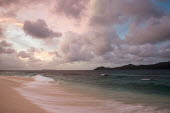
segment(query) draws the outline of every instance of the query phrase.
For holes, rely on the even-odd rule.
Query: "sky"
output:
[[[44,69],[67,70],[86,70],[93,69],[99,66],[114,67],[129,64],[134,64],[138,65],[143,64],[153,64],[153,63],[170,61],[170,0],[0,0],[0,70],[39,70]]]

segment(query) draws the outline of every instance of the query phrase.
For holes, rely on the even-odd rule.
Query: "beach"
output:
[[[15,88],[20,86],[22,82],[25,82],[30,81],[32,80],[28,78],[16,77],[10,77],[0,76],[0,113],[46,113],[48,112],[42,109],[36,105],[32,103],[28,100],[26,99],[22,96],[15,90],[14,90]]]
[[[0,113],[69,113],[87,113],[170,113],[169,105],[170,101],[168,94],[169,94],[167,87],[169,88],[167,81],[169,78],[165,76],[166,80],[155,77],[155,80],[149,80],[149,76],[146,81],[144,76],[135,77],[131,75],[113,75],[105,78],[97,76],[101,74],[94,75],[95,73],[89,71],[90,76],[86,76],[86,72],[66,72],[64,71],[62,76],[51,73],[52,74],[39,74],[32,72],[33,73],[21,72],[17,72],[5,73],[1,73],[0,80]],[[140,85],[145,86],[143,91],[141,90],[130,90],[130,88],[136,87],[141,88]],[[161,89],[155,86],[156,82],[158,84],[166,83],[167,85],[160,85]],[[128,84],[131,83],[139,83],[129,87]],[[144,93],[144,91],[148,91],[148,85],[144,85],[149,83],[149,92]],[[126,85],[129,90],[123,89]],[[154,93],[158,93],[161,92],[160,94],[152,94]],[[152,85],[152,90],[150,89],[151,85]],[[155,84],[150,84],[153,83],[155,81]],[[7,75],[9,76],[2,76]]]

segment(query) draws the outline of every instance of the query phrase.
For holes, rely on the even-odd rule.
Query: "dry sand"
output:
[[[14,89],[15,87],[19,87],[20,86],[22,82],[27,82],[33,80],[29,78],[19,77],[14,77],[4,76],[0,76],[0,113],[48,113],[48,112],[42,109],[36,105],[31,103],[30,101],[26,99],[22,96],[15,90]]]

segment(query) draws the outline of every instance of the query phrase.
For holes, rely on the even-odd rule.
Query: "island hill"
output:
[[[129,70],[144,69],[170,69],[170,61],[168,62],[161,62],[156,64],[144,65],[136,65],[130,64],[119,67],[111,68],[100,66],[102,67],[98,67],[95,69],[93,70]]]

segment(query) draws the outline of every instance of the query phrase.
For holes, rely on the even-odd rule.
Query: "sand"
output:
[[[42,109],[38,106],[30,102],[29,100],[25,99],[26,98],[22,96],[15,90],[13,89],[20,86],[22,82],[27,82],[33,80],[29,78],[19,77],[0,76],[0,113],[48,113],[48,112]]]

